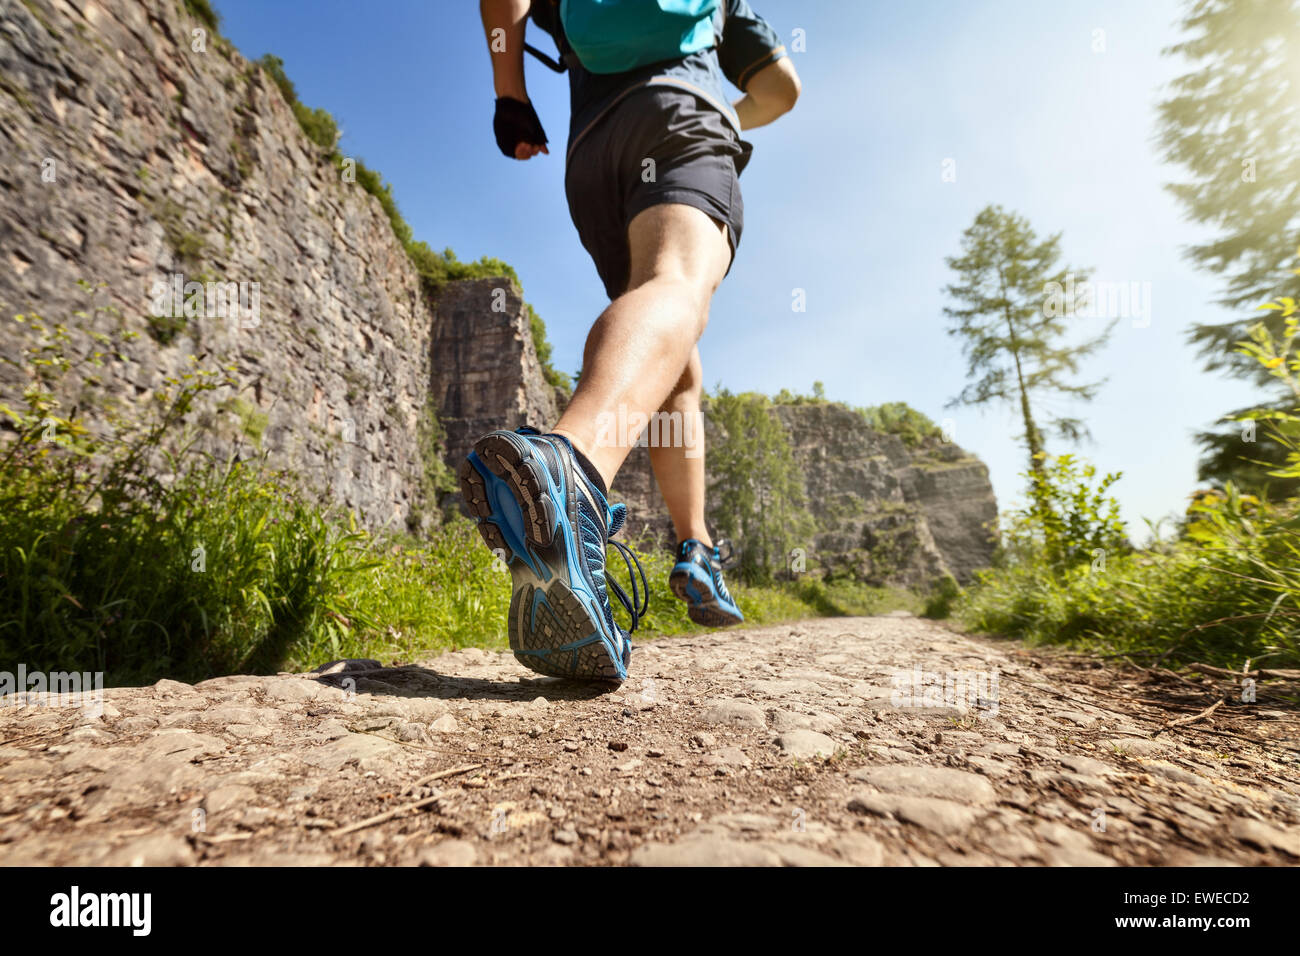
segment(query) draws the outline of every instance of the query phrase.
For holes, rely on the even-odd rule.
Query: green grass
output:
[[[1185,540],[1168,549],[1109,557],[1101,571],[1086,564],[1055,574],[1047,562],[1022,559],[1008,566],[983,572],[957,602],[954,615],[964,626],[1037,644],[1063,644],[1082,651],[1130,655],[1139,661],[1160,659],[1168,666],[1197,662],[1238,669],[1248,660],[1268,669],[1300,665],[1300,562],[1295,558],[1295,528],[1282,526],[1230,544],[1210,548]]]

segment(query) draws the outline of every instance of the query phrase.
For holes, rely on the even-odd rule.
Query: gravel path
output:
[[[0,706],[0,864],[546,864],[953,865],[1300,864],[1300,722],[1295,707],[1262,684],[1256,703],[1242,704],[1231,682],[1181,681],[960,634],[923,619],[892,617],[819,620],[638,644],[629,682],[614,692],[535,677],[506,654],[465,649],[413,666],[346,661],[324,676],[236,677],[108,690],[100,717],[67,707]],[[1196,717],[1217,700],[1226,701],[1211,715],[1170,727],[1170,721]]]

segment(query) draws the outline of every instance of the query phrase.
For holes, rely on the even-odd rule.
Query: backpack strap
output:
[[[567,69],[566,65],[551,58],[530,44],[524,43],[524,49],[551,70],[557,73],[564,73]]]
[[[559,28],[559,0],[531,0],[528,17],[549,34],[556,43],[558,56],[563,57],[563,50],[555,31]],[[543,53],[537,48],[526,42],[524,45],[525,51],[556,73],[565,73],[568,67],[564,61],[554,59]]]

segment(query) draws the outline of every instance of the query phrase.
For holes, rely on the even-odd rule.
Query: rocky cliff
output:
[[[494,278],[451,283],[438,297],[433,328],[433,392],[445,434],[445,452],[449,465],[456,466],[477,438],[495,428],[514,428],[527,424],[544,429],[559,418],[556,389],[546,384],[533,344],[529,322],[519,288]]]
[[[554,424],[562,398],[543,379],[520,290],[505,278],[452,282],[430,299],[379,203],[307,138],[274,81],[173,0],[0,0],[0,214],[0,350],[15,356],[31,333],[9,317],[30,312],[89,331],[117,326],[139,333],[102,372],[102,386],[66,396],[91,420],[102,406],[140,406],[197,354],[205,365],[230,367],[239,392],[206,407],[207,447],[218,454],[262,452],[325,498],[355,510],[369,527],[423,527],[436,517],[430,476],[440,423],[443,455],[454,467],[476,436],[494,427]],[[947,571],[964,580],[991,555],[986,529],[996,509],[984,466],[951,445],[912,450],[837,405],[781,407],[820,530],[809,555],[825,566],[847,566],[869,580],[919,584]],[[637,449],[614,489],[633,506],[629,531],[647,530],[669,544],[672,534],[643,449]],[[11,400],[27,379],[22,369],[0,364],[0,396]]]
[[[899,437],[874,430],[860,414],[840,404],[826,403],[775,406],[801,473],[808,505],[818,529],[806,548],[809,570],[846,572],[859,579],[878,585],[924,586],[949,573],[962,583],[991,561],[997,506],[985,464],[953,444],[932,438],[911,449]],[[629,504],[629,532],[642,533],[669,545],[674,537],[644,448],[636,448],[616,481],[615,496]],[[706,449],[722,438],[706,417]],[[718,528],[717,513],[709,514],[711,527]]]

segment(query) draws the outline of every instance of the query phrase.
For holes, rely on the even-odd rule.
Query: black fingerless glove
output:
[[[525,102],[509,97],[499,97],[496,101],[496,106],[493,126],[497,144],[503,154],[513,159],[517,145],[522,142],[537,145],[547,145],[547,138],[536,112],[531,103]]]

